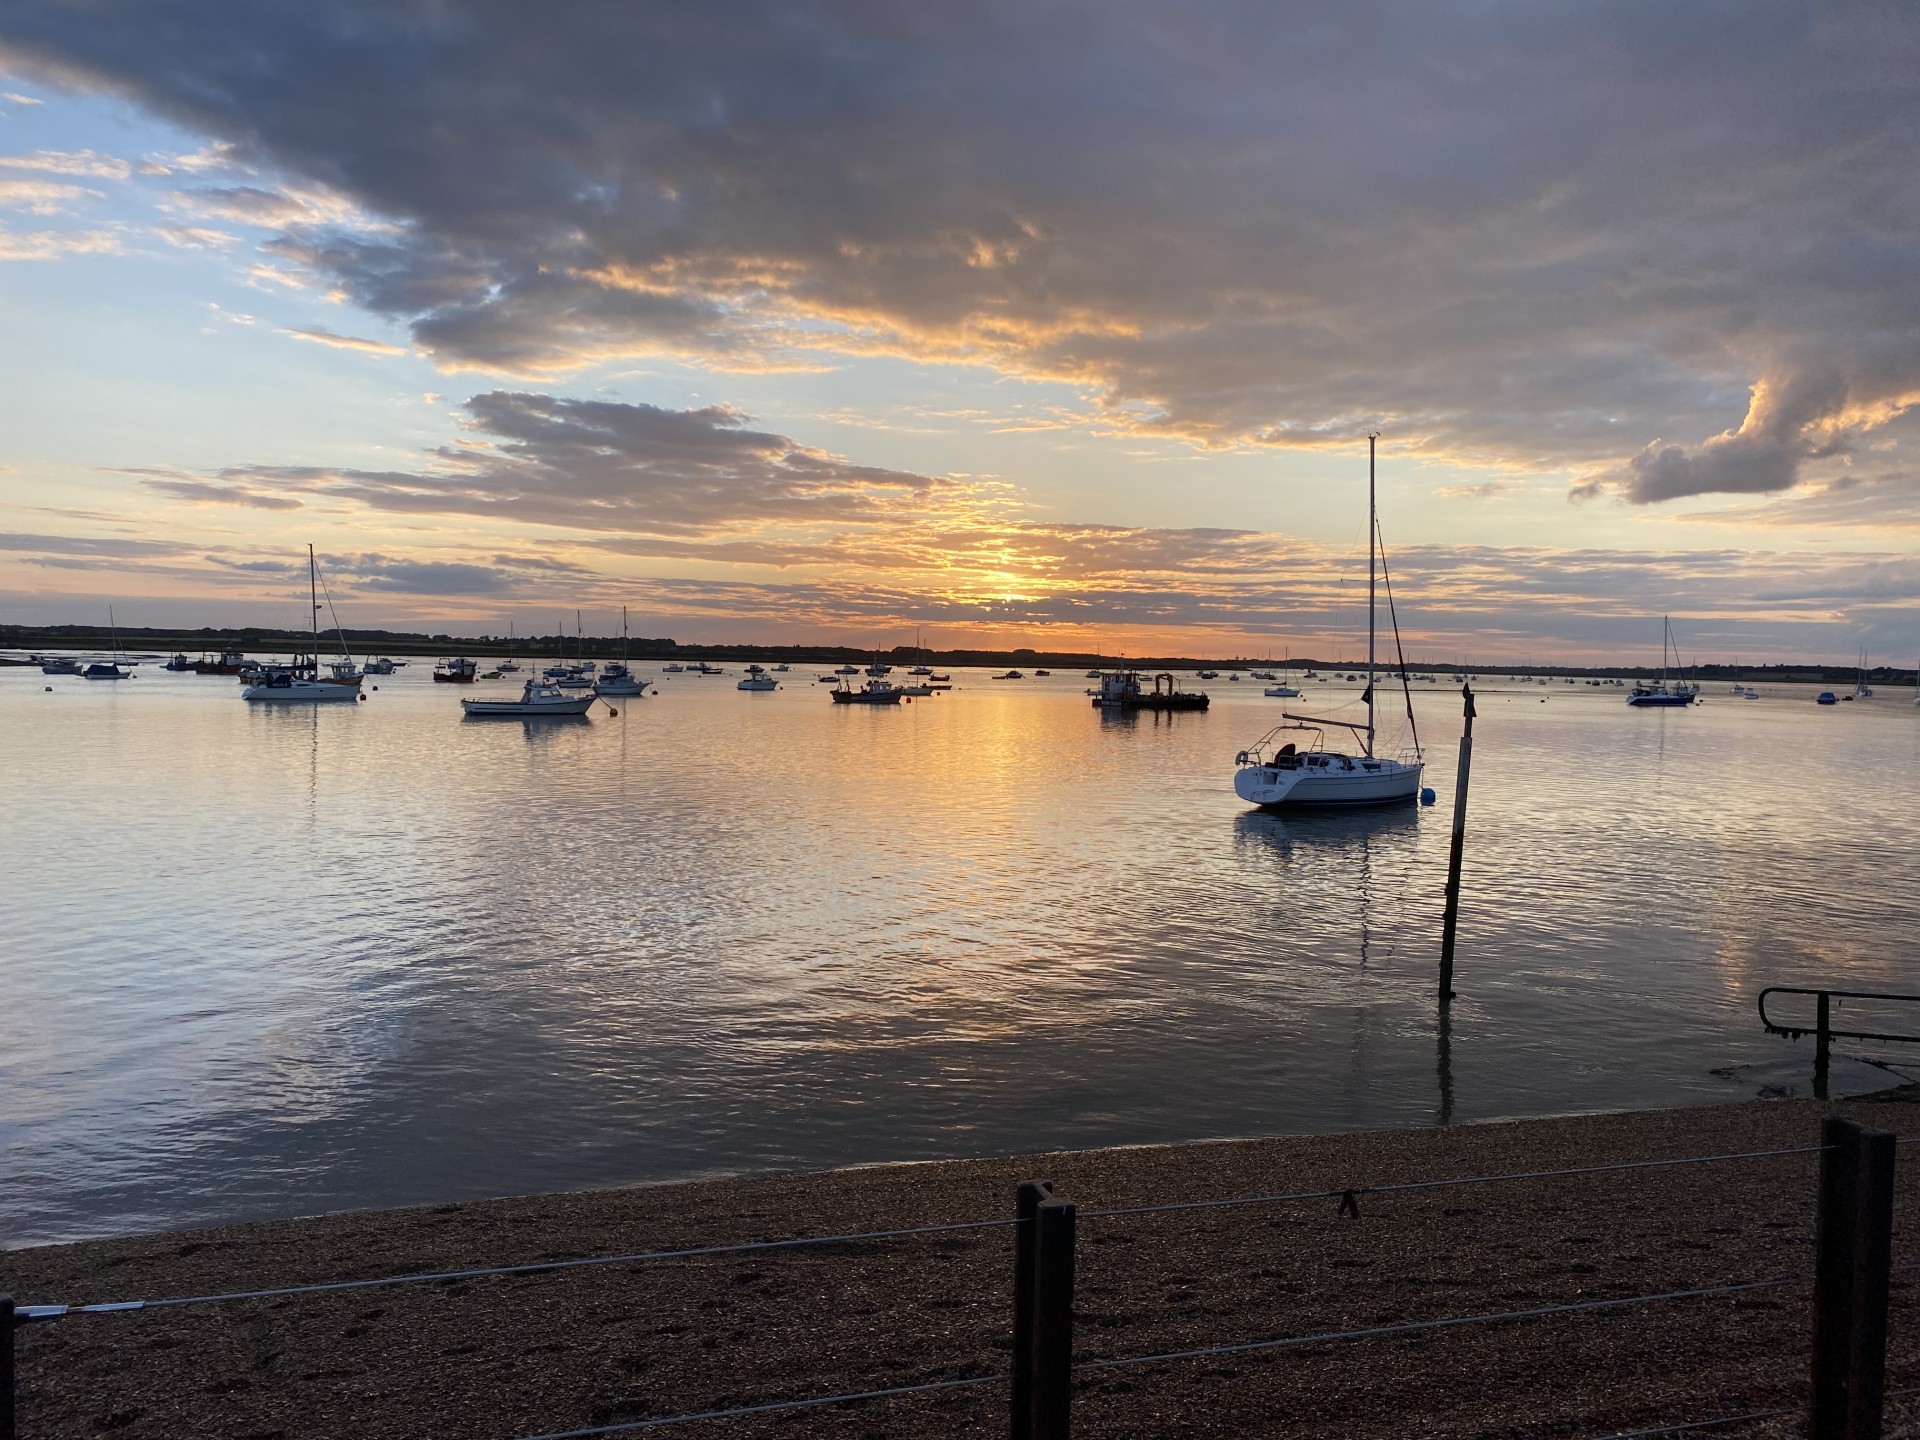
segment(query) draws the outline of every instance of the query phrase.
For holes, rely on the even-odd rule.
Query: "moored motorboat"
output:
[[[1026,678],[1023,673],[1016,670],[1010,670],[1003,673],[991,676],[990,679],[1001,680],[1022,680]]]
[[[477,661],[464,657],[449,657],[441,659],[433,673],[433,681],[440,683],[470,684],[475,681],[478,671]]]
[[[872,679],[859,689],[854,688],[843,677],[838,688],[831,692],[832,703],[841,704],[889,705],[899,704],[905,697],[902,691],[884,679]]]
[[[465,716],[477,718],[497,717],[578,716],[586,714],[598,697],[591,693],[584,695],[573,694],[540,680],[530,678],[525,681],[520,698],[508,700],[462,698],[460,703]]]
[[[192,670],[193,665],[184,652],[177,652],[168,659],[162,667],[166,672],[188,672]]]
[[[384,676],[393,675],[395,668],[395,662],[386,656],[375,659],[369,659],[364,665],[364,674],[374,676]]]
[[[55,676],[62,675],[80,675],[83,669],[75,659],[60,657],[41,657],[40,667],[43,675]]]
[[[758,664],[749,664],[745,675],[736,685],[736,690],[756,692],[769,692],[779,689],[779,683]]]

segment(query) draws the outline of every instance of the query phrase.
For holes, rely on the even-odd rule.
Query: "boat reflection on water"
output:
[[[498,716],[492,717],[467,713],[462,715],[460,723],[464,727],[497,731],[510,729],[516,721],[527,741],[533,743],[564,731],[568,732],[584,728],[592,728],[595,722],[588,714],[565,714],[522,716]]]
[[[1322,904],[1342,894],[1353,908],[1359,970],[1366,971],[1375,960],[1391,960],[1399,948],[1392,937],[1421,935],[1428,915],[1407,916],[1413,897],[1403,894],[1381,897],[1376,892],[1376,860],[1387,874],[1406,873],[1405,864],[1419,840],[1420,810],[1412,804],[1385,809],[1350,809],[1280,813],[1258,810],[1243,811],[1234,817],[1236,847],[1242,850],[1270,850],[1289,870],[1289,887],[1299,891],[1294,904]],[[1453,1122],[1455,1103],[1451,1049],[1452,1029],[1451,1005],[1437,1003],[1435,1068],[1436,1094],[1435,1123],[1448,1126]],[[1432,926],[1434,964],[1438,956],[1438,924]],[[1375,902],[1381,902],[1380,929],[1376,930]],[[1377,941],[1382,930],[1389,941],[1382,950]]]
[[[1367,859],[1375,842],[1398,841],[1410,847],[1419,830],[1420,810],[1411,800],[1404,804],[1388,808],[1332,808],[1324,810],[1302,809],[1283,813],[1255,809],[1240,812],[1234,816],[1236,839],[1241,844],[1264,844],[1289,861],[1296,860],[1295,847],[1311,847],[1319,856],[1359,854]]]

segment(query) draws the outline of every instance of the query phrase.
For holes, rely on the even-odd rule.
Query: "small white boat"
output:
[[[848,665],[844,665],[836,669],[835,673],[839,675],[854,675],[859,673],[859,667]]]
[[[1263,695],[1270,698],[1298,698],[1301,694],[1300,689],[1284,683],[1280,683],[1266,687],[1263,691]]]
[[[393,675],[395,668],[395,662],[389,657],[380,657],[375,659],[369,659],[364,665],[364,674],[372,676],[384,676]]]
[[[779,689],[779,682],[762,667],[757,664],[750,664],[744,677],[737,682],[736,689],[741,691],[764,692],[773,691]]]
[[[774,666],[772,670],[777,673],[789,673],[791,668],[788,664],[782,663]]]
[[[516,700],[461,699],[461,705],[465,715],[478,718],[495,717],[580,716],[586,714],[598,697],[592,694],[582,695],[570,694],[556,686],[530,678],[524,684],[521,696]]]
[[[684,673],[684,667],[677,663],[669,663],[663,667],[663,673],[672,674],[677,674]]]

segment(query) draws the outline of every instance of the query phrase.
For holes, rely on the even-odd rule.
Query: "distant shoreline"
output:
[[[505,657],[509,656],[619,658],[625,648],[633,660],[649,663],[677,660],[768,661],[810,665],[871,662],[875,652],[854,647],[739,644],[680,644],[669,639],[609,636],[464,637],[347,629],[346,642],[357,655]],[[922,651],[905,645],[878,652],[891,665],[973,668],[1044,667],[1193,671],[1201,668],[1286,671],[1296,677],[1313,668],[1348,674],[1365,668],[1365,660],[1298,657],[1284,663],[1251,657],[1217,658],[1186,656],[1118,657],[1090,652],[962,649]],[[118,640],[126,650],[197,656],[230,647],[249,653],[291,653],[310,644],[307,634],[260,628],[185,631],[119,627]],[[1658,666],[1623,664],[1463,664],[1409,660],[1408,670],[1457,682],[1465,677],[1640,678],[1660,674]],[[0,652],[25,654],[103,650],[113,639],[108,627],[89,625],[38,627],[0,625]],[[1856,665],[1701,665],[1689,667],[1685,673],[1694,680],[1829,684],[1854,681],[1859,673]],[[1916,671],[1884,665],[1865,672],[1870,685],[1913,686]],[[1379,672],[1397,674],[1397,669],[1380,662]],[[326,650],[331,636],[323,632],[322,649]]]
[[[1920,1111],[1886,1101],[1793,1101],[782,1174],[320,1216],[8,1252],[3,1283],[21,1303],[113,1301],[1009,1217],[1017,1181],[1045,1178],[1080,1205],[1076,1353],[1081,1361],[1802,1274],[1811,1266],[1815,1157],[1803,1154],[1393,1193],[1365,1189],[1397,1182],[1809,1147],[1829,1109],[1886,1130],[1920,1131]],[[23,1435],[458,1436],[492,1440],[707,1409],[1005,1373],[1011,1232],[987,1229],[82,1317],[29,1327],[18,1335]],[[1743,1297],[1683,1301],[1082,1375],[1075,1385],[1075,1437],[1189,1433],[1176,1417],[1204,1414],[1207,1434],[1319,1436],[1526,1434],[1575,1436],[1801,1404],[1808,1346],[1805,1285]],[[970,1388],[700,1426],[700,1435],[955,1435],[1004,1431],[1005,1386],[998,1379]],[[1101,1218],[1091,1212],[1176,1201],[1356,1189],[1359,1219],[1344,1217],[1331,1199]],[[1895,1285],[1888,1384],[1907,1383],[1920,1367],[1920,1290]],[[1895,1235],[1920,1219],[1920,1164],[1901,1152]]]

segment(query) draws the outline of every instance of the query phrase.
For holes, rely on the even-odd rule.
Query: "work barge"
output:
[[[1102,710],[1205,711],[1211,702],[1206,692],[1181,691],[1173,674],[1162,672],[1152,676],[1152,689],[1146,688],[1144,674],[1135,670],[1118,670],[1102,674],[1098,688],[1090,691],[1092,707]]]

